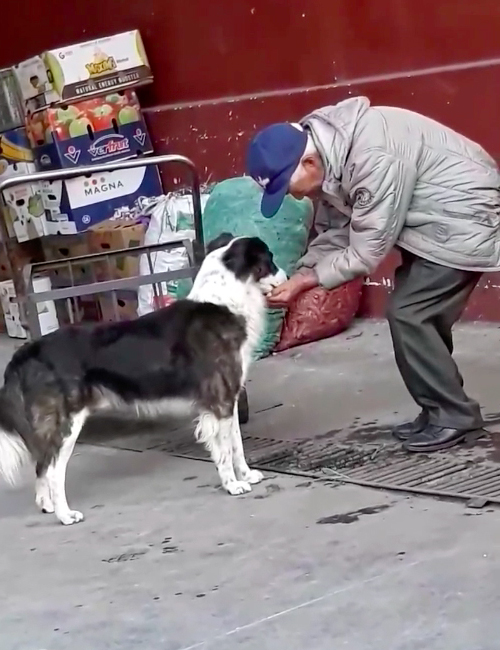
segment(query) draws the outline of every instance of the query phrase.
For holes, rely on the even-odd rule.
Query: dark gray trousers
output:
[[[453,269],[430,262],[402,250],[402,263],[396,270],[394,288],[389,300],[388,317],[396,360],[401,375],[409,392],[431,424],[459,429],[477,429],[483,426],[479,404],[467,396],[463,389],[463,379],[452,357],[453,348],[452,327],[460,316],[481,274]]]

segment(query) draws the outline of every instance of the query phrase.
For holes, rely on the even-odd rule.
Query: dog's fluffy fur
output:
[[[245,382],[254,349],[262,332],[265,315],[265,294],[287,277],[278,269],[267,246],[259,238],[236,238],[225,233],[212,243],[187,299],[132,321],[101,325],[90,328],[68,327],[29,343],[16,352],[6,369],[0,396],[0,473],[12,484],[22,464],[31,459],[36,465],[36,503],[43,512],[54,512],[61,523],[66,525],[82,521],[83,514],[68,507],[65,491],[66,467],[87,417],[102,409],[133,409],[140,415],[193,413],[198,419],[195,436],[211,453],[223,486],[230,494],[236,495],[251,491],[251,485],[262,480],[262,473],[247,467],[238,420],[238,396]]]

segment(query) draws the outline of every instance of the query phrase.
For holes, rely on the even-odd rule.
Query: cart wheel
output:
[[[248,397],[247,393],[246,388],[243,388],[241,392],[239,397],[238,408],[239,420],[241,424],[246,424],[249,420],[249,408]]]

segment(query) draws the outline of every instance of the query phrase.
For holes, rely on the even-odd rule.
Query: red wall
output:
[[[140,28],[156,78],[155,85],[141,92],[157,151],[182,153],[195,159],[204,178],[215,180],[242,172],[245,147],[254,130],[270,121],[296,119],[312,109],[352,95],[365,94],[376,104],[399,105],[431,115],[483,144],[500,161],[500,129],[496,128],[500,109],[500,2],[496,0],[273,0],[169,0],[144,0],[126,3],[116,0],[85,3],[54,0],[38,3],[6,2],[2,8],[3,37],[0,53],[0,65],[7,65],[45,49],[133,28]],[[493,275],[477,290],[468,312],[468,317],[500,320],[500,277]],[[393,267],[390,262],[373,278],[366,294],[365,312],[380,315]]]

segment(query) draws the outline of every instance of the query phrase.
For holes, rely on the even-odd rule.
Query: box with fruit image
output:
[[[153,77],[139,30],[134,30],[45,52],[14,66],[13,70],[19,86],[25,112],[30,113],[58,103],[70,102],[92,96],[97,96],[120,89],[132,88],[153,82]]]
[[[42,56],[49,76],[52,80],[52,86],[62,102],[66,102],[92,95],[98,95],[119,88],[128,88],[153,82],[153,76],[140,33],[137,29],[107,37],[45,52]]]
[[[5,212],[6,223],[11,237],[16,237],[19,242],[31,240],[48,234],[46,218],[42,194],[42,185],[38,183],[26,183],[12,187],[3,193],[6,205]],[[18,128],[0,134],[0,181],[37,172],[33,155],[25,128]]]
[[[74,234],[85,231],[103,221],[135,210],[141,210],[146,200],[162,195],[163,191],[159,171],[155,165],[82,176],[66,181],[44,181],[43,186],[43,197],[46,210],[48,227],[50,234]]]
[[[36,160],[40,170],[48,170],[104,163],[150,153],[154,150],[143,118],[136,93],[132,91],[120,91],[103,97],[86,100],[63,106],[45,109],[28,116],[26,124]]]

